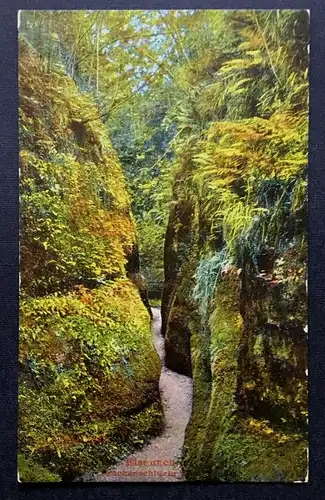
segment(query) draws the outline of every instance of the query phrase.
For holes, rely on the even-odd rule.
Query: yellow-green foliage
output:
[[[292,481],[303,478],[306,466],[306,301],[305,280],[306,258],[306,209],[308,110],[308,13],[304,11],[172,11],[115,14],[90,12],[47,14],[22,15],[22,31],[41,56],[42,60],[22,43],[20,58],[20,105],[22,234],[21,243],[22,268],[21,421],[21,444],[24,457],[32,467],[43,463],[53,473],[68,474],[110,463],[159,429],[158,386],[159,362],[151,345],[148,318],[132,285],[124,277],[134,264],[133,282],[140,282],[136,252],[128,259],[136,238],[121,170],[100,118],[105,119],[125,169],[133,195],[134,214],[141,222],[142,245],[147,256],[142,261],[150,277],[160,277],[152,261],[159,261],[166,206],[171,207],[164,248],[164,289],[162,299],[162,329],[166,342],[166,364],[174,369],[193,374],[194,408],[186,434],[183,462],[187,479]],[[94,93],[101,110],[58,68],[66,67],[80,87]],[[162,33],[165,42],[155,48],[147,39]],[[168,165],[174,157],[174,174],[170,191]],[[89,289],[104,283],[108,285],[93,292]],[[35,416],[27,413],[37,406],[40,410]],[[130,46],[129,35],[139,41]],[[137,71],[141,60],[144,72]],[[156,65],[161,56],[164,64]]]
[[[307,467],[307,382],[305,373],[307,360],[305,326],[307,321],[305,280],[306,266],[306,178],[308,143],[308,117],[306,101],[302,91],[298,106],[294,99],[273,102],[265,116],[250,115],[251,110],[210,122],[198,141],[180,144],[177,150],[178,174],[187,179],[186,190],[193,199],[199,228],[187,227],[192,242],[183,247],[181,237],[175,232],[165,253],[175,248],[175,260],[199,244],[198,260],[184,274],[186,263],[178,271],[172,296],[176,298],[186,282],[184,301],[194,297],[197,301],[188,313],[188,322],[190,330],[194,396],[193,409],[184,444],[183,463],[186,477],[190,480],[245,481],[292,481],[304,479]],[[246,71],[250,67],[239,60],[229,60],[218,72],[219,76],[235,69]],[[173,300],[169,301],[166,317],[173,321]],[[195,274],[194,288],[189,278]],[[177,174],[174,183],[174,193],[177,188]],[[244,87],[247,82],[236,79]],[[288,86],[295,86],[292,78]],[[182,340],[176,336],[177,346]]]
[[[150,319],[134,285],[124,278],[92,291],[82,287],[64,296],[55,294],[42,298],[29,298],[21,302],[20,357],[21,374],[19,400],[20,428],[19,439],[21,452],[25,455],[48,465],[51,470],[60,474],[73,474],[112,463],[129,451],[147,440],[150,435],[159,433],[161,426],[158,383],[160,371],[160,361],[151,341]]]
[[[54,481],[107,467],[161,431],[162,421],[158,384],[160,373],[160,361],[152,343],[149,315],[134,284],[126,278],[126,266],[136,241],[135,227],[130,211],[130,204],[121,167],[101,121],[91,119],[99,113],[91,97],[80,93],[73,81],[57,69],[49,72],[47,65],[24,42],[20,41],[19,75],[20,105],[21,221],[21,278],[20,333],[19,445],[20,455],[19,469],[22,481]]]
[[[268,119],[257,117],[230,122],[216,122],[212,124],[207,133],[206,139],[202,141],[200,151],[196,158],[197,163],[202,165],[202,175],[212,178],[211,187],[230,185],[240,178],[247,180],[253,174],[263,177],[275,177],[285,180],[298,174],[301,168],[307,164],[308,113],[304,112],[276,112]]]
[[[110,143],[104,125],[98,120],[89,120],[96,115],[97,109],[90,96],[80,93],[72,80],[63,74],[55,71],[48,72],[40,59],[24,42],[20,40],[19,73],[20,107],[21,218],[22,225],[21,248],[21,271],[22,287],[30,293],[39,294],[89,280],[93,282],[104,277],[124,276],[124,264],[135,240],[135,227],[130,214],[130,201],[126,191],[124,178],[117,156]]]
[[[297,112],[285,110],[280,110],[267,119],[257,117],[230,122],[215,122],[210,126],[204,139],[200,142],[199,153],[195,155],[197,169],[192,177],[199,190],[204,201],[203,207],[212,226],[223,226],[225,242],[231,247],[234,239],[247,233],[256,219],[264,213],[270,217],[274,206],[266,202],[261,207],[261,201],[256,192],[263,183],[275,181],[279,184],[279,198],[290,184],[296,182],[295,193],[291,200],[291,210],[295,211],[303,203],[305,192],[304,178],[308,159],[308,112]]]

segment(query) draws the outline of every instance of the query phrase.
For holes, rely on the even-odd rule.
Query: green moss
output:
[[[20,454],[18,456],[18,462],[19,482],[60,482],[61,478],[58,474],[54,474],[47,469],[31,459],[31,458],[27,459],[24,455]]]
[[[19,448],[27,458],[32,454],[43,464],[50,464],[53,472],[65,475],[79,474],[97,464],[110,464],[119,458],[122,450],[130,450],[161,430],[162,416],[158,384],[161,366],[158,355],[153,346],[150,325],[150,319],[134,284],[123,278],[93,291],[81,287],[76,291],[66,295],[57,295],[21,301],[20,360],[21,372],[19,398]]]
[[[241,319],[236,301],[236,281],[225,281],[218,286],[216,295],[215,308],[211,317],[210,328],[201,326],[196,334],[192,334],[191,348],[193,359],[194,402],[191,420],[185,443],[185,451],[187,445],[189,450],[185,453],[184,464],[188,479],[195,480],[210,479],[214,477],[213,470],[215,461],[213,455],[220,436],[230,428],[232,421],[231,415],[235,408],[234,399],[237,384],[236,359],[236,353],[241,331]],[[208,385],[202,387],[202,380],[209,380],[210,371],[210,381]],[[203,332],[211,331],[211,335]],[[192,437],[190,432],[192,428]]]
[[[247,429],[239,432],[234,429],[229,433],[224,433],[221,437],[215,444],[214,459],[214,466],[210,475],[211,480],[226,481],[241,481],[274,482],[281,481],[288,482],[299,481],[304,481],[307,469],[307,454],[306,450],[307,444],[304,439],[287,436],[287,442],[282,442],[280,437],[272,437],[272,435],[261,436],[253,434]]]
[[[161,430],[162,416],[158,384],[161,366],[157,352],[153,347],[149,315],[141,300],[146,290],[126,279],[126,274],[134,278],[139,266],[136,250],[136,229],[130,210],[130,203],[121,166],[102,122],[93,118],[98,115],[98,108],[90,96],[80,92],[72,79],[57,71],[48,71],[35,52],[20,39],[19,75],[20,111],[21,211],[22,215],[20,336],[19,449],[29,463],[31,459],[63,477],[79,474],[94,467],[113,463],[126,451],[131,451]],[[36,470],[35,475],[22,474],[22,481],[35,480],[43,475]]]
[[[149,406],[136,414],[118,417],[102,422],[98,422],[82,426],[76,429],[76,437],[69,447],[62,452],[60,459],[55,466],[63,477],[92,473],[100,471],[105,471],[116,463],[147,443],[154,437],[161,433],[163,426],[161,414],[161,404],[158,402]]]
[[[203,469],[202,458],[205,454],[205,450],[203,446],[206,430],[206,426],[207,422],[206,417],[211,395],[211,370],[209,360],[209,331],[202,331],[199,322],[193,318],[190,323],[191,333],[191,346],[193,379],[193,392],[192,415],[186,430],[183,451],[183,466],[187,480],[193,481],[199,477],[203,479],[207,476],[208,471]]]
[[[192,294],[194,283],[193,269],[195,268],[197,257],[196,246],[188,253],[186,261],[182,263],[173,293],[172,293],[166,307],[166,297],[163,297],[163,303],[166,309],[166,321],[165,344],[166,354],[165,358],[166,364],[169,368],[179,373],[191,376],[192,372],[191,351],[191,332],[190,323],[192,316],[195,311],[196,305],[193,299]],[[195,231],[194,228],[193,217],[191,231]]]
[[[257,363],[253,354],[249,350],[251,366],[255,366],[258,375],[256,380],[239,361],[242,346],[251,342],[246,330],[240,309],[243,305],[240,299],[239,288],[240,281],[236,272],[231,272],[217,285],[215,297],[210,313],[209,328],[197,314],[196,322],[190,321],[194,392],[192,415],[186,433],[183,454],[183,466],[187,480],[234,481],[284,481],[289,482],[303,480],[307,471],[306,437],[299,427],[299,416],[296,412],[294,419],[290,419],[284,405],[287,401],[286,393],[271,380],[267,379],[268,394],[260,393],[259,378],[267,375],[267,367]],[[266,420],[261,416],[254,417],[253,412],[262,412],[261,401],[273,401],[270,410],[271,421]],[[255,394],[256,402],[256,410],[251,404],[251,393]],[[245,412],[240,404],[243,395],[247,405]],[[298,392],[296,398],[304,402],[305,397]],[[296,411],[295,402],[289,405],[291,412]],[[257,305],[253,303],[250,313],[255,314]],[[256,346],[256,356],[261,356],[260,349]],[[246,321],[251,317],[244,314]],[[279,356],[279,345],[276,352]]]
[[[287,482],[300,481],[304,481],[307,471],[308,464],[307,457],[307,450],[308,444],[306,440],[300,436],[288,435],[276,436],[260,437],[252,436],[248,431],[247,435],[251,442],[250,455],[250,459],[243,469],[239,469],[240,473],[239,476],[242,481],[248,480],[253,481],[283,481]],[[284,438],[287,441],[283,442]]]
[[[307,356],[307,341],[304,329],[307,322],[305,281],[306,263],[306,181],[307,123],[305,110],[298,114],[290,104],[278,102],[266,118],[254,116],[256,110],[248,109],[229,115],[229,108],[222,120],[211,121],[206,132],[196,139],[193,135],[177,148],[175,161],[176,171],[173,181],[173,199],[165,243],[165,282],[162,306],[163,330],[166,334],[166,359],[172,369],[179,370],[185,359],[191,357],[193,377],[193,411],[186,432],[183,454],[183,466],[187,480],[234,481],[299,481],[306,474]],[[186,351],[190,336],[190,356]],[[288,160],[288,167],[280,168]]]
[[[130,214],[130,202],[121,166],[116,153],[111,144],[104,124],[99,120],[91,120],[99,111],[90,96],[80,92],[71,78],[54,71],[48,72],[39,58],[24,42],[20,40],[19,71],[20,105],[19,115],[20,125],[20,160],[21,176],[20,180],[21,222],[21,288],[30,295],[39,295],[69,289],[81,283],[91,286],[97,285],[105,279],[125,276],[125,266],[136,240],[135,224]]]

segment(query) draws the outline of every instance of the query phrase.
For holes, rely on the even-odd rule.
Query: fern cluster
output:
[[[220,276],[219,267],[221,261],[231,263],[239,268],[246,267],[252,272],[259,273],[259,259],[266,251],[275,258],[294,245],[305,246],[306,186],[308,155],[308,68],[306,13],[285,11],[253,11],[241,12],[235,11],[211,14],[215,22],[205,26],[210,35],[209,42],[203,34],[197,40],[191,39],[193,58],[189,64],[180,70],[182,86],[188,90],[188,97],[181,100],[170,112],[170,116],[177,117],[181,133],[175,146],[176,161],[182,165],[192,164],[188,171],[192,190],[199,200],[200,218],[204,223],[211,245],[222,235],[222,249],[207,258],[203,255],[196,272],[197,283],[194,294],[206,311],[208,296],[213,297],[213,287]],[[229,26],[230,39],[226,41],[220,30],[220,26]],[[206,43],[207,53],[201,54]]]
[[[193,296],[200,304],[203,314],[207,312],[209,302],[213,296],[216,284],[221,274],[223,269],[230,265],[230,261],[227,260],[225,248],[224,249],[209,256],[201,260],[196,270],[195,275],[196,284],[193,290]]]

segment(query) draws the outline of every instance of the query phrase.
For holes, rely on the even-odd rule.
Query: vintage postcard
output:
[[[19,11],[20,266],[19,413],[18,477],[20,482],[186,482],[308,482],[307,355],[307,207],[309,12],[304,10],[124,10],[30,11]]]

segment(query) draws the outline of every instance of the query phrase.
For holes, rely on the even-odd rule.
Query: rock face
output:
[[[57,70],[47,71],[33,51],[21,41],[20,48],[19,83],[20,95],[20,156],[21,178],[21,281],[23,289],[30,295],[40,295],[71,288],[81,283],[91,287],[99,285],[103,279],[113,279],[125,275],[125,266],[131,258],[136,240],[135,226],[130,211],[130,200],[126,190],[124,176],[116,154],[112,147],[103,124],[96,119],[98,111],[89,96],[80,93],[73,81]]]
[[[300,224],[283,251],[266,247],[257,255],[256,266],[244,261],[242,267],[226,263],[220,267],[218,278],[213,278],[213,256],[221,254],[222,240],[217,232],[212,236],[199,199],[191,188],[191,166],[188,161],[185,166],[180,168],[174,184],[174,206],[171,212],[166,236],[165,255],[165,282],[162,306],[163,329],[166,348],[166,365],[180,373],[193,374],[193,410],[186,434],[183,452],[183,466],[187,480],[242,481],[304,481],[307,468],[307,342],[305,330],[307,310],[305,282],[306,260],[306,245],[301,243],[305,228]],[[207,287],[212,275],[213,292],[206,304],[197,298],[198,271],[206,263],[210,264],[202,286]]]
[[[174,192],[175,204],[170,214],[166,235],[164,252],[165,274],[165,280],[162,298],[162,333],[165,338],[166,355],[165,360],[167,367],[182,374],[190,376],[192,372],[190,342],[190,334],[188,322],[190,317],[193,304],[188,292],[193,283],[189,267],[192,261],[190,257],[192,250],[194,208],[191,199],[187,197],[187,192],[182,190],[180,183],[182,172],[175,178]]]
[[[149,303],[148,288],[148,284],[144,276],[140,272],[140,262],[138,245],[136,242],[133,246],[131,254],[129,255],[126,267],[127,274],[137,288],[139,292],[141,299],[149,314],[151,319],[153,319],[152,311]]]
[[[96,117],[99,111],[89,97],[79,92],[75,84],[57,68],[48,69],[25,43],[20,41],[19,74],[20,98],[21,234],[21,293],[20,316],[19,472],[21,481],[41,481],[69,479],[86,471],[108,467],[162,430],[162,414],[158,387],[161,364],[152,342],[149,315],[147,309],[145,283],[139,279],[136,233],[122,171],[116,154],[111,145],[104,126]]]

